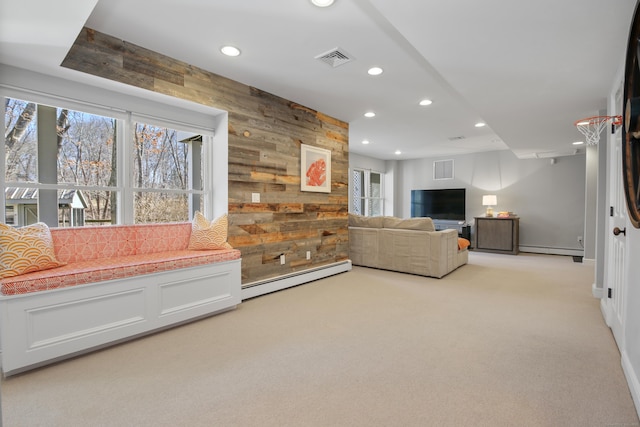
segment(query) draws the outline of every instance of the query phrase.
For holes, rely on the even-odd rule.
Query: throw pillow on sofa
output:
[[[49,228],[45,223],[38,223],[27,226],[16,228],[0,223],[0,279],[16,276],[32,272],[55,268],[66,264],[57,260],[55,255],[53,242]]]
[[[228,223],[227,213],[211,221],[207,220],[203,214],[196,210],[192,224],[192,229],[188,249],[193,250],[209,250],[228,249],[233,248],[227,243]]]
[[[470,245],[470,241],[468,239],[459,237],[458,240],[458,249],[461,250],[467,249]]]

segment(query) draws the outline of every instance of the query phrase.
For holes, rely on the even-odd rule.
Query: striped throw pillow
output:
[[[197,210],[192,223],[192,229],[188,249],[193,250],[205,250],[228,249],[232,247],[227,242],[227,236],[228,222],[227,213],[210,222]]]
[[[17,276],[23,274],[58,267],[67,264],[58,261],[55,256],[53,243],[50,231],[47,225],[43,223],[38,223],[19,228],[14,228],[4,224],[0,224],[0,279]]]

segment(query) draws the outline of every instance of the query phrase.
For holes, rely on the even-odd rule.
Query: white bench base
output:
[[[2,349],[2,372],[7,376],[155,331],[234,308],[241,302],[241,259],[212,264],[59,289],[12,296],[0,296],[0,345]]]

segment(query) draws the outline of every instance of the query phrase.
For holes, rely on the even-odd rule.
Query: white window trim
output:
[[[13,98],[115,118],[122,124],[117,127],[118,154],[120,165],[118,169],[118,184],[115,188],[102,186],[98,189],[115,191],[118,196],[117,224],[134,224],[131,156],[127,155],[130,144],[126,140],[132,121],[132,115],[141,120],[150,120],[155,124],[165,124],[170,127],[200,132],[203,136],[203,190],[196,193],[203,193],[204,205],[202,210],[205,216],[218,216],[228,211],[228,139],[227,134],[228,114],[224,111],[161,95],[167,104],[117,93],[117,106],[109,106],[90,101],[104,96],[108,99],[114,100],[114,92],[46,76],[48,80],[52,80],[50,88],[61,87],[73,92],[71,97],[53,93],[21,88],[0,81],[0,98]],[[28,183],[30,187],[50,189],[78,188],[68,184],[36,184]],[[3,190],[0,196],[0,206],[4,211],[5,205],[4,188],[15,183],[7,183],[3,172],[0,177],[0,184]],[[73,94],[87,94],[86,100],[73,98]],[[4,162],[5,154],[4,144],[0,144],[0,154]],[[40,75],[30,76],[30,72],[24,72],[20,77],[35,77]],[[196,107],[192,110],[183,108],[185,104]],[[177,116],[177,120],[167,119],[166,116]],[[217,133],[213,130],[217,127],[224,130]],[[20,182],[16,185],[23,187],[26,183]],[[169,101],[181,107],[169,105]],[[157,99],[159,94],[150,97]],[[131,105],[131,110],[125,107]],[[194,118],[194,123],[189,122]]]
[[[369,169],[353,167],[350,174],[351,180],[355,171],[364,172],[364,183],[363,181],[364,196],[359,198],[364,201],[364,216],[369,216],[372,200],[380,200],[380,207],[381,215],[384,215],[384,204],[385,200],[384,193],[385,187],[384,185],[385,177],[384,173]],[[380,197],[373,197],[369,195],[370,186],[372,173],[380,175],[380,187],[381,185]],[[353,191],[350,191],[350,196],[353,200]],[[350,206],[351,209],[353,201],[352,199]]]

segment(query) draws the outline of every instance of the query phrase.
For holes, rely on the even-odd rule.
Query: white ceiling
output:
[[[579,118],[595,115],[606,109],[608,95],[624,58],[635,0],[539,0],[526,2],[510,0],[339,0],[331,7],[319,10],[307,0],[60,0],[0,1],[0,63],[108,87],[109,82],[59,67],[61,62],[83,25],[272,93],[350,123],[350,151],[381,159],[405,159],[510,149],[520,158],[560,156],[575,153],[574,141],[584,139],[572,124]],[[313,58],[339,46],[355,59],[335,68]],[[241,49],[242,55],[232,59],[219,54],[220,46],[231,43]],[[366,74],[371,66],[381,66],[385,73],[374,78]],[[417,105],[422,98],[433,99],[433,105],[424,108]],[[376,118],[364,118],[365,111],[376,111]],[[473,127],[479,120],[488,123],[484,128]],[[363,139],[371,141],[369,145],[360,144]]]

